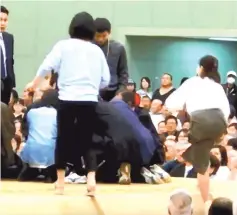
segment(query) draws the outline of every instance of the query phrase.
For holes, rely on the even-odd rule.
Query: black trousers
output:
[[[190,116],[190,140],[191,146],[184,152],[183,156],[185,160],[191,163],[196,171],[201,174],[205,174],[209,166],[210,160],[210,151],[214,145],[216,141],[218,141],[227,129],[227,125],[223,114],[221,110],[217,109],[207,109],[193,112]]]
[[[12,86],[9,79],[5,78],[7,79],[1,80],[1,102],[2,102],[8,105],[10,100],[12,88]]]
[[[90,102],[84,101],[80,102],[74,101],[59,101],[59,106],[57,115],[58,131],[58,136],[56,144],[55,157],[56,169],[65,169],[67,162],[73,163],[77,168],[77,165],[81,165],[81,156],[83,156],[85,161],[86,166],[88,171],[95,171],[97,167],[96,156],[93,152],[92,136],[93,136],[97,122],[96,108],[97,102]]]

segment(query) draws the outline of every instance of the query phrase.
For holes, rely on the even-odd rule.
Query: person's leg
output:
[[[195,112],[191,117],[190,140],[191,146],[184,152],[183,156],[185,160],[191,163],[198,174],[197,181],[198,179],[198,184],[202,197],[205,202],[209,200],[209,185],[210,181],[208,171],[207,173],[210,162],[210,151],[214,144],[215,144],[215,140],[219,138],[224,132],[226,127],[225,121],[223,115],[219,110],[214,109],[212,110],[207,110]]]
[[[78,102],[77,113],[77,130],[78,132],[77,136],[78,144],[78,148],[84,157],[86,166],[88,172],[87,179],[87,187],[88,195],[90,196],[94,196],[94,194],[96,186],[96,179],[97,159],[97,155],[94,149],[94,147],[92,143],[92,138],[95,131],[96,122],[97,124],[96,107],[97,103],[93,102],[80,102],[79,104]]]
[[[69,159],[71,153],[71,149],[69,145],[74,140],[74,136],[75,116],[76,113],[73,102],[68,102],[60,101],[60,102],[57,114],[57,118],[58,134],[56,143],[55,156],[55,163],[57,171],[57,181],[55,185],[56,194],[63,194],[64,186],[65,173],[66,163]]]

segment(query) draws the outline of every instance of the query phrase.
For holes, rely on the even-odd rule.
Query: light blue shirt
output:
[[[57,113],[56,109],[47,107],[38,108],[32,109],[28,112],[26,117],[29,130],[27,141],[20,154],[21,159],[26,163],[30,164],[30,167],[39,168],[45,168],[54,164],[55,162],[55,150],[57,134]]]
[[[96,45],[86,41],[78,39],[67,39],[58,42],[53,48],[51,52],[47,56],[39,68],[37,74],[37,76],[45,77],[47,74],[53,70],[58,73],[59,100],[76,101],[98,101],[99,90],[108,86],[110,81],[110,73],[108,65],[106,60],[104,54],[100,48]]]

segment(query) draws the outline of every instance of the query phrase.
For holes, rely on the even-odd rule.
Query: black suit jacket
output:
[[[184,177],[185,171],[185,164],[179,164],[181,165],[177,165],[170,173],[171,176],[174,177]],[[186,178],[197,178],[197,173],[194,169],[193,167],[189,172]]]
[[[1,102],[1,162],[2,160],[1,166],[6,168],[9,166],[14,164],[15,160],[13,149],[11,143],[11,141],[15,134],[14,116],[13,114],[7,105]]]
[[[9,86],[14,88],[16,85],[15,81],[14,64],[14,39],[13,35],[6,32],[2,32],[3,39],[5,47],[6,57],[6,68],[9,82],[11,86]]]

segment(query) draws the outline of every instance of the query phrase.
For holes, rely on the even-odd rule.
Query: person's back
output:
[[[27,122],[29,130],[28,137],[25,145],[20,155],[23,161],[28,164],[32,167],[37,167],[41,166],[45,167],[50,166],[54,164],[54,154],[57,135],[57,122],[56,118],[57,116],[57,112],[55,108],[49,107],[39,107],[41,108],[32,109],[28,112],[27,117]]]
[[[207,107],[211,109],[212,108],[217,108],[223,111],[225,115],[226,119],[228,119],[229,115],[229,107],[225,107],[225,103],[222,103],[221,100],[224,93],[224,91],[221,85],[208,78],[206,78],[196,77],[198,76],[191,78],[184,83],[183,85],[185,85],[187,90],[186,94],[189,94],[188,99],[186,102],[186,108],[188,113],[192,112],[194,110],[192,109],[198,110],[202,110]],[[192,104],[196,104],[194,108]],[[202,104],[205,103],[205,106]],[[219,96],[214,96],[217,95]]]
[[[103,53],[99,47],[92,43],[84,40],[70,38],[70,39],[60,41],[55,45],[53,50],[51,54],[45,62],[46,63],[50,62],[50,64],[53,64],[53,61],[60,61],[58,68],[54,69],[58,73],[58,77],[59,99],[64,100],[65,96],[68,100],[77,101],[97,101],[98,96],[98,92],[100,88],[105,86],[108,84],[110,78],[106,72],[102,74],[106,69],[102,68],[107,66],[107,64]],[[58,54],[58,59],[54,57]],[[55,60],[51,60],[52,57]]]

